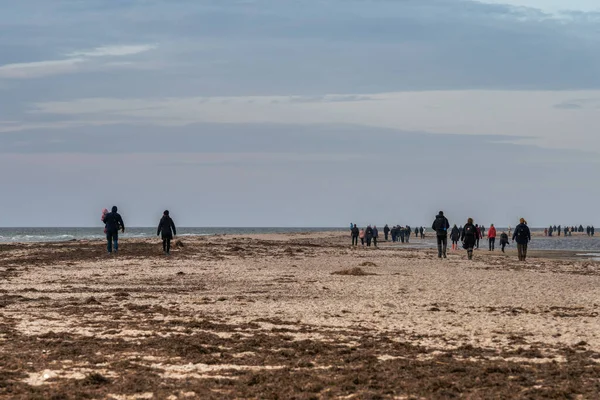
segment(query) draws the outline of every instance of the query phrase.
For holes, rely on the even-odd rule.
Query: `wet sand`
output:
[[[105,256],[103,242],[0,245],[0,398],[111,398],[115,399],[308,398],[597,398],[600,394],[600,263],[575,258],[575,252],[533,252],[529,262],[519,263],[513,248],[505,255],[478,250],[472,263],[463,251],[449,254],[448,260],[438,260],[436,251],[381,244],[380,249],[352,249],[345,233],[327,233],[230,236],[183,238],[183,247],[175,248],[171,257],[163,257],[158,240],[123,240],[118,257]]]

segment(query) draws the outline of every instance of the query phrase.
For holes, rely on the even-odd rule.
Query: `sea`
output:
[[[78,240],[100,240],[105,238],[102,227],[84,228],[34,228],[28,227],[26,228],[0,228],[0,243],[21,243],[56,242]],[[552,237],[534,236],[530,245],[531,249],[547,250],[576,251],[584,258],[600,260],[600,236],[590,237],[586,236],[558,237]],[[312,228],[300,227],[273,228],[265,227],[242,227],[238,228],[232,227],[221,228],[213,227],[189,227],[185,228],[178,228],[178,237],[195,236],[230,235],[314,232],[327,232],[332,231],[347,232],[349,228],[319,227]],[[156,237],[156,228],[146,227],[138,227],[136,228],[127,228],[126,233],[119,236],[122,238],[149,238]],[[427,248],[432,248],[436,246],[435,239],[431,232],[427,232],[424,240],[416,239],[411,235],[411,243],[403,246]],[[487,240],[485,237],[481,242],[481,247],[487,246]],[[384,237],[380,230],[380,240]],[[402,246],[399,243],[391,246]],[[502,233],[502,227],[497,230]],[[533,229],[534,233],[540,229]]]

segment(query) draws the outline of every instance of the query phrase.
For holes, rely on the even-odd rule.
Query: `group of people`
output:
[[[561,231],[565,237],[572,236],[572,233],[585,233],[589,236],[594,236],[595,232],[594,226],[588,226],[584,229],[583,224],[578,227],[574,226],[569,227],[567,226],[563,227],[554,225],[544,229],[544,235],[547,236],[552,237],[555,232],[557,236],[561,236]]]
[[[495,251],[497,231],[493,223],[488,230],[482,225],[474,224],[473,218],[469,218],[464,226],[459,227],[455,224],[450,230],[450,223],[441,210],[432,224],[432,228],[436,235],[439,258],[447,258],[448,235],[452,243],[452,251],[459,250],[459,241],[467,252],[468,259],[472,261],[474,250],[479,248],[480,240],[484,238],[487,232],[489,251]],[[509,239],[512,232],[512,241],[517,243],[519,261],[526,261],[528,243],[531,241],[531,233],[525,220],[521,218],[513,233],[510,227],[508,233],[504,231],[500,233],[500,241],[501,251],[505,253],[505,247],[510,243]],[[356,224],[351,224],[352,246],[358,246],[359,239],[362,246],[377,246],[378,230],[376,226],[369,226],[365,229],[359,229]],[[399,241],[409,243],[412,230],[410,226],[402,226],[398,225],[391,228],[385,224],[384,231],[385,242],[391,234],[392,243]],[[425,229],[421,227],[414,230],[415,236],[424,238]]]
[[[124,234],[125,230],[125,225],[123,219],[119,213],[117,206],[113,206],[110,213],[107,209],[103,209],[101,220],[105,225],[104,231],[107,239],[107,254],[118,253],[118,241],[119,231]],[[163,251],[166,255],[170,255],[171,241],[176,234],[176,227],[172,219],[168,210],[165,210],[159,222],[157,230],[157,236],[162,236],[163,247]]]
[[[379,236],[378,227],[369,225],[365,229],[358,228],[356,224],[351,223],[350,225],[352,242],[352,246],[358,246],[359,239],[362,246],[372,247],[372,245],[376,248]],[[386,242],[391,238],[392,242],[409,243],[411,235],[413,232],[411,226],[402,226],[398,225],[391,228],[386,224],[383,230],[384,235],[384,239]],[[416,227],[414,230],[415,237],[423,239],[425,236],[425,229],[422,227]]]

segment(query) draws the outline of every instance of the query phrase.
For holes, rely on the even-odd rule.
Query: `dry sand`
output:
[[[435,252],[382,244],[379,249],[351,249],[345,234],[331,233],[225,236],[184,239],[184,247],[175,249],[171,257],[163,256],[158,241],[140,240],[122,241],[119,257],[106,256],[103,242],[0,245],[0,398],[112,398],[116,399],[255,398],[596,398],[600,397],[600,262],[576,260],[564,252],[554,259],[535,258],[520,264],[515,255],[477,251],[473,262],[467,261],[465,252],[450,253],[448,260],[438,260]]]

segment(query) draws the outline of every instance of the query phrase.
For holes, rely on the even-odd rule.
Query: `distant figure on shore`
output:
[[[370,247],[373,239],[373,230],[371,226],[369,225],[368,225],[365,231],[365,237],[367,245],[367,247]]]
[[[548,228],[545,228],[544,231],[544,236],[546,236],[547,238],[548,234]]]
[[[553,233],[553,228],[551,225],[548,230],[548,236],[551,237],[552,237]]]
[[[419,237],[419,228],[417,227],[415,227],[414,234],[416,239],[420,238]]]
[[[493,223],[492,223],[488,232],[489,251],[494,251],[495,249],[495,242],[497,233],[495,228]]]
[[[115,206],[112,206],[112,211],[104,216],[103,221],[106,226],[107,250],[108,254],[112,254],[113,250],[116,254],[118,251],[118,233],[120,229],[124,234],[125,228],[123,220],[120,214],[116,211],[119,209]]]
[[[507,233],[506,232],[502,232],[500,238],[501,251],[504,253],[505,253],[505,248],[509,243],[509,237]]]
[[[412,229],[408,224],[405,228],[405,239],[406,243],[409,243],[410,236],[412,232]]]
[[[512,239],[514,242],[516,239],[518,252],[519,261],[526,261],[527,252],[528,244],[531,240],[531,234],[526,222],[524,218],[520,218],[520,223],[515,229]]]
[[[457,251],[458,249],[458,243],[460,239],[461,234],[459,229],[455,223],[451,231],[450,236],[452,243],[452,251]]]
[[[359,229],[358,229],[356,224],[354,224],[351,230],[352,246],[356,246],[358,245]]]
[[[481,237],[482,239],[485,238],[486,234],[486,229],[482,224],[480,228],[481,233]]]
[[[400,226],[398,227],[399,235],[401,243],[404,243],[405,241],[405,228],[402,226]]]
[[[365,230],[363,229],[361,229],[359,233],[359,237],[361,241],[361,244],[364,248],[365,242]]]
[[[591,231],[591,236],[593,237],[595,233],[595,229],[594,226],[591,226],[590,233]]]
[[[468,259],[471,260],[473,259],[473,253],[477,238],[477,230],[475,225],[473,225],[473,218],[469,218],[463,229],[461,237],[461,241],[463,242],[463,246],[467,251]]]
[[[384,234],[385,240],[387,243],[389,235],[390,231],[390,229],[388,225],[386,224],[384,228]]]
[[[423,227],[421,226],[419,230],[420,231],[420,235],[421,239],[424,239],[425,235],[424,234],[425,231]]]
[[[481,230],[478,224],[475,224],[476,232],[476,244],[475,248],[478,249],[479,249],[479,244],[481,237]]]
[[[373,231],[373,243],[374,247],[377,247],[378,235],[378,230],[376,226],[374,224]]]
[[[561,226],[560,224],[557,228],[557,236],[560,237],[561,233]]]
[[[169,215],[169,211],[165,210],[161,219],[158,226],[157,232],[157,236],[161,235],[163,244],[163,251],[165,255],[170,255],[171,241],[176,234],[176,228],[174,223],[172,219]]]
[[[569,230],[565,225],[564,230],[564,237],[567,237],[569,232]]]
[[[438,258],[447,258],[446,252],[447,248],[447,242],[448,230],[450,226],[448,219],[444,215],[443,211],[440,211],[436,217],[432,225],[432,229],[436,232],[438,252]]]

